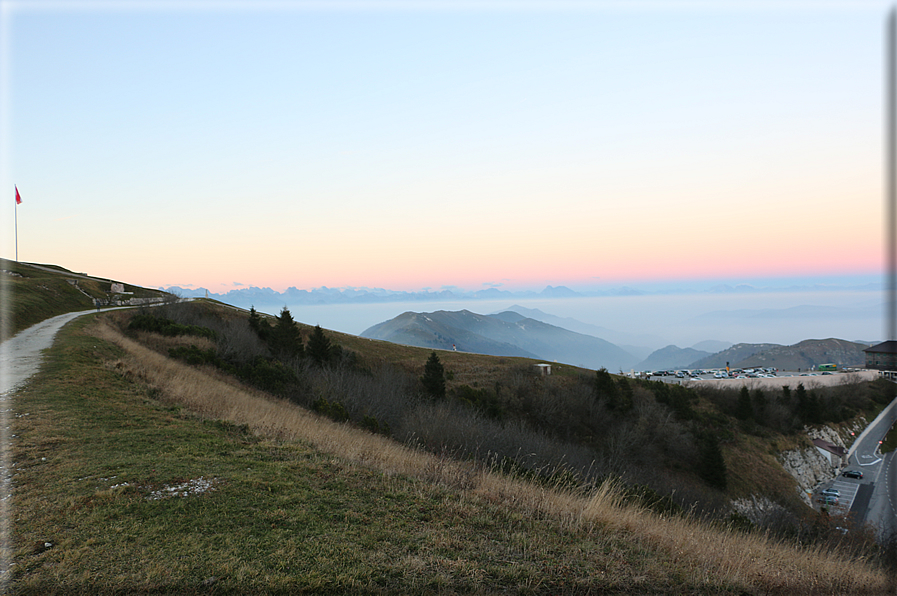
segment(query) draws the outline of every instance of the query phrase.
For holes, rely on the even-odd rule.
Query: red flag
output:
[[[15,189],[15,194],[16,204],[21,204],[22,201],[16,184]]]

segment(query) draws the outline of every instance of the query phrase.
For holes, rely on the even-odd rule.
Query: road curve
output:
[[[56,334],[65,324],[82,315],[98,312],[94,309],[60,315],[43,321],[18,333],[14,336],[0,344],[0,398],[7,395],[18,388],[34,374],[39,370],[42,360],[42,352],[51,346]]]

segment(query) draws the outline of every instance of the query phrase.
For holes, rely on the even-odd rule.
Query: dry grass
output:
[[[613,486],[607,484],[590,497],[562,490],[553,490],[491,473],[475,466],[415,450],[378,435],[326,420],[290,403],[243,387],[230,379],[172,361],[126,337],[107,322],[99,321],[92,333],[124,349],[128,356],[115,363],[120,371],[158,389],[164,398],[181,405],[199,416],[247,425],[261,436],[306,443],[320,451],[356,462],[388,474],[399,474],[437,482],[467,495],[506,504],[525,513],[553,516],[570,529],[620,537],[636,543],[643,549],[662,553],[665,568],[671,566],[684,583],[696,586],[744,586],[766,593],[887,593],[890,587],[888,576],[875,565],[865,560],[844,561],[844,557],[817,549],[799,549],[764,537],[715,528],[682,517],[664,517],[630,506],[622,505]]]

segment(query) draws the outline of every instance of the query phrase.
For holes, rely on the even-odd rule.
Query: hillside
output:
[[[379,435],[326,420],[285,401],[271,399],[205,369],[181,364],[122,335],[108,314],[95,324],[88,318],[66,328],[48,356],[49,369],[16,398],[28,414],[16,418],[15,550],[11,589],[16,594],[224,593],[431,594],[477,593],[738,594],[887,593],[888,576],[874,564],[833,544],[827,549],[799,549],[761,534],[721,529],[668,511],[661,515],[627,503],[627,496],[608,484],[585,495],[554,485],[535,484],[402,446]]]
[[[528,358],[442,351],[448,394],[440,401],[421,394],[420,380],[430,349],[325,331],[324,365],[314,363],[311,326],[297,324],[301,352],[275,344],[281,319],[266,317],[268,333],[253,334],[246,313],[209,300],[147,308],[141,315],[176,331],[173,336],[132,326],[137,311],[117,311],[89,317],[65,330],[39,379],[16,399],[16,444],[15,593],[51,593],[59,586],[71,593],[139,593],[216,591],[222,593],[562,593],[881,593],[888,586],[878,548],[862,530],[845,535],[804,505],[775,454],[808,445],[799,403],[774,390],[767,393],[749,425],[734,418],[736,392],[631,381],[569,366],[554,366],[551,377],[538,376]],[[874,412],[880,398],[872,384],[814,390],[819,423],[837,426],[849,415]],[[733,500],[773,502],[773,510],[733,515]],[[525,316],[508,314],[491,318],[503,324],[533,326]],[[457,330],[468,318],[452,312],[448,329]],[[717,470],[704,461],[715,452]]]
[[[482,315],[463,310],[458,312],[440,311],[429,313],[406,313],[365,330],[360,336],[414,346],[462,351],[494,355],[523,356],[570,364],[576,366],[595,369],[603,367],[613,371],[628,370],[636,363],[636,358],[613,344],[602,339],[574,332],[538,321],[510,311],[493,315]]]
[[[110,279],[90,276],[83,273],[76,273],[55,265],[41,265],[0,259],[0,293],[3,297],[0,303],[0,336],[6,338],[47,318],[65,313],[95,308],[95,300],[104,303],[126,300],[161,300],[170,294]],[[124,287],[121,294],[111,292],[113,283],[119,283]]]
[[[731,367],[738,367],[741,363],[755,354],[781,346],[777,344],[756,344],[740,343],[734,345],[729,348],[717,353],[695,361],[690,364],[687,368],[694,369],[701,369],[724,368],[727,364]]]
[[[538,309],[528,308],[515,304],[499,312],[513,311],[526,317],[582,334],[597,337],[609,342],[638,358],[645,358],[651,353],[652,349],[644,346],[656,345],[661,341],[659,337],[650,334],[632,333],[625,330],[612,329],[583,322],[571,317],[561,317],[544,312]]]
[[[791,346],[780,346],[766,349],[747,358],[738,363],[737,367],[773,366],[782,370],[807,370],[812,367],[816,367],[821,364],[832,363],[837,364],[839,368],[848,367],[865,367],[865,355],[863,351],[868,345],[837,339],[830,338],[823,340],[805,340]]]
[[[691,348],[680,348],[674,345],[671,345],[659,350],[654,351],[644,360],[635,367],[639,370],[657,370],[670,369],[689,368],[691,363],[704,358],[711,356],[709,352],[702,351]]]
[[[863,367],[865,363],[864,349],[869,347],[865,344],[830,338],[823,340],[805,340],[791,346],[783,346],[775,344],[738,344],[726,350],[692,362],[687,368],[723,368],[727,363],[734,368],[765,367],[774,367],[780,370],[808,370],[821,364],[833,363],[841,367]]]
[[[540,358],[535,353],[529,352],[511,342],[490,338],[489,334],[513,340],[499,322],[467,311],[456,313],[440,311],[433,313],[419,313],[407,312],[383,323],[373,326],[361,333],[361,337],[384,340],[396,343],[443,350],[452,350],[453,346],[461,351],[499,356],[516,356],[532,358]],[[473,328],[479,328],[480,333],[472,331]]]

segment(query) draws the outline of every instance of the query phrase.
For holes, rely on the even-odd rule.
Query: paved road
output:
[[[836,481],[839,485],[856,486],[856,498],[849,499],[850,505],[841,502],[842,506],[848,506],[857,524],[869,524],[874,527],[878,536],[886,536],[897,529],[897,522],[895,516],[897,501],[897,467],[894,452],[882,455],[879,450],[880,443],[897,419],[897,398],[861,433],[848,452],[848,468],[862,471],[864,475],[863,479],[857,480],[840,477]]]

